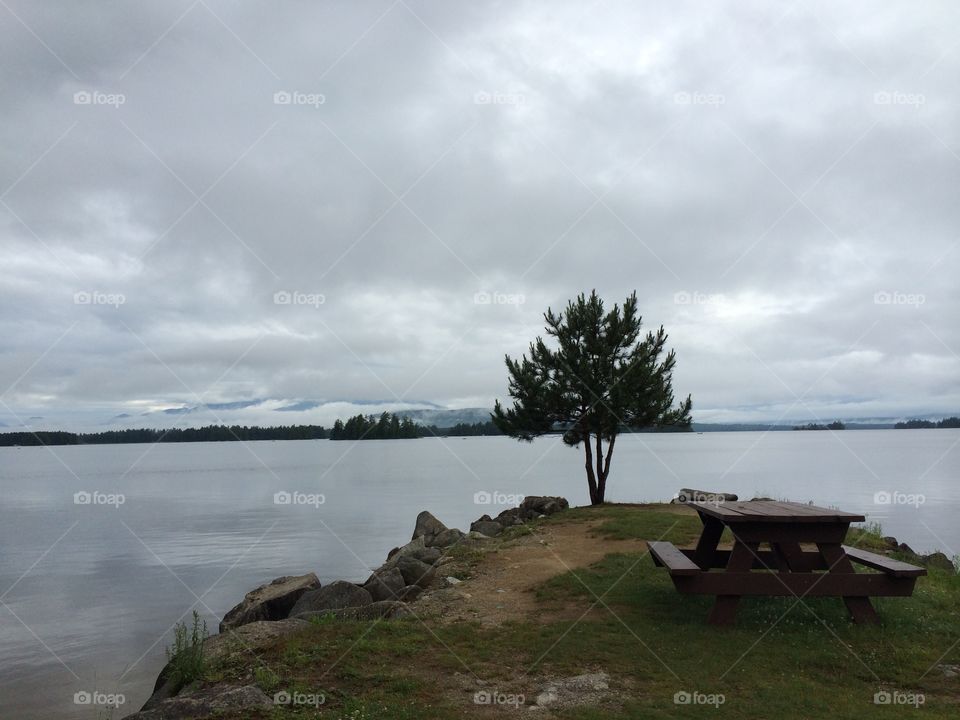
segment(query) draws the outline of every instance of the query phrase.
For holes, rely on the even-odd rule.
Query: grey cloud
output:
[[[812,2],[790,8],[753,3],[646,7],[611,1],[591,10],[579,4],[294,3],[272,8],[210,1],[139,5],[12,2],[2,25],[1,129],[0,393],[19,418],[41,413],[50,424],[100,422],[124,412],[215,404],[224,418],[274,410],[228,406],[262,399],[311,412],[303,403],[312,398],[486,405],[505,392],[502,354],[519,354],[542,328],[540,312],[594,286],[612,303],[636,287],[648,325],[665,324],[678,351],[677,390],[694,394],[697,419],[772,419],[784,412],[848,417],[955,411],[960,404],[957,270],[960,257],[955,191],[960,170],[951,5],[854,7]],[[123,104],[74,104],[75,92],[121,93]],[[274,104],[277,92],[300,93],[304,103]],[[77,292],[123,300],[77,304]],[[476,293],[497,293],[514,301],[476,303]],[[300,294],[304,302],[277,303],[277,293]]]

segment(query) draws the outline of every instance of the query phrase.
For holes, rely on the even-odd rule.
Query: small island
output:
[[[792,430],[799,431],[823,431],[828,430],[833,431],[847,429],[842,421],[837,420],[828,424],[808,423],[807,425],[799,426],[794,426]]]

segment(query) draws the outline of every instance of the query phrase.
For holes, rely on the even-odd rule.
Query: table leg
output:
[[[737,539],[732,550],[725,571],[748,571],[752,569],[755,556],[759,546],[758,542],[743,542]],[[719,595],[716,599],[708,620],[709,624],[716,625],[728,625],[733,624],[740,599],[739,595]]]
[[[799,572],[810,572],[805,567],[803,560],[803,552],[800,543],[771,543],[771,546],[778,560],[780,573]]]
[[[879,623],[879,618],[868,596],[843,596],[843,600],[853,621],[858,624]],[[820,553],[829,568],[828,572],[843,574],[853,574],[855,571],[851,562],[844,552],[840,544],[817,544]]]
[[[702,570],[709,570],[713,565],[713,561],[724,527],[723,523],[712,517],[701,515],[701,519],[703,523],[703,528],[694,553],[693,560]]]

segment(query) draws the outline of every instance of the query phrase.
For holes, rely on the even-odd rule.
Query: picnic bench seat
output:
[[[675,547],[673,543],[664,541],[648,542],[648,549],[657,566],[666,567],[671,575],[693,575],[700,572],[699,566],[681,550]]]
[[[919,577],[927,574],[926,568],[914,565],[871,552],[844,545],[842,547],[848,557],[854,562],[886,573],[894,577]]]

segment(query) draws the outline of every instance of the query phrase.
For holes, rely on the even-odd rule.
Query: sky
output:
[[[503,355],[519,356],[543,329],[542,312],[593,288],[612,305],[636,290],[646,327],[665,326],[677,355],[674,389],[693,396],[696,422],[821,420],[957,414],[960,409],[960,107],[960,7],[951,2],[521,2],[429,2],[415,1],[239,3],[180,0],[147,3],[4,0],[0,5],[0,422],[8,428],[166,427],[178,422],[327,423],[356,409],[488,407],[507,394]]]

